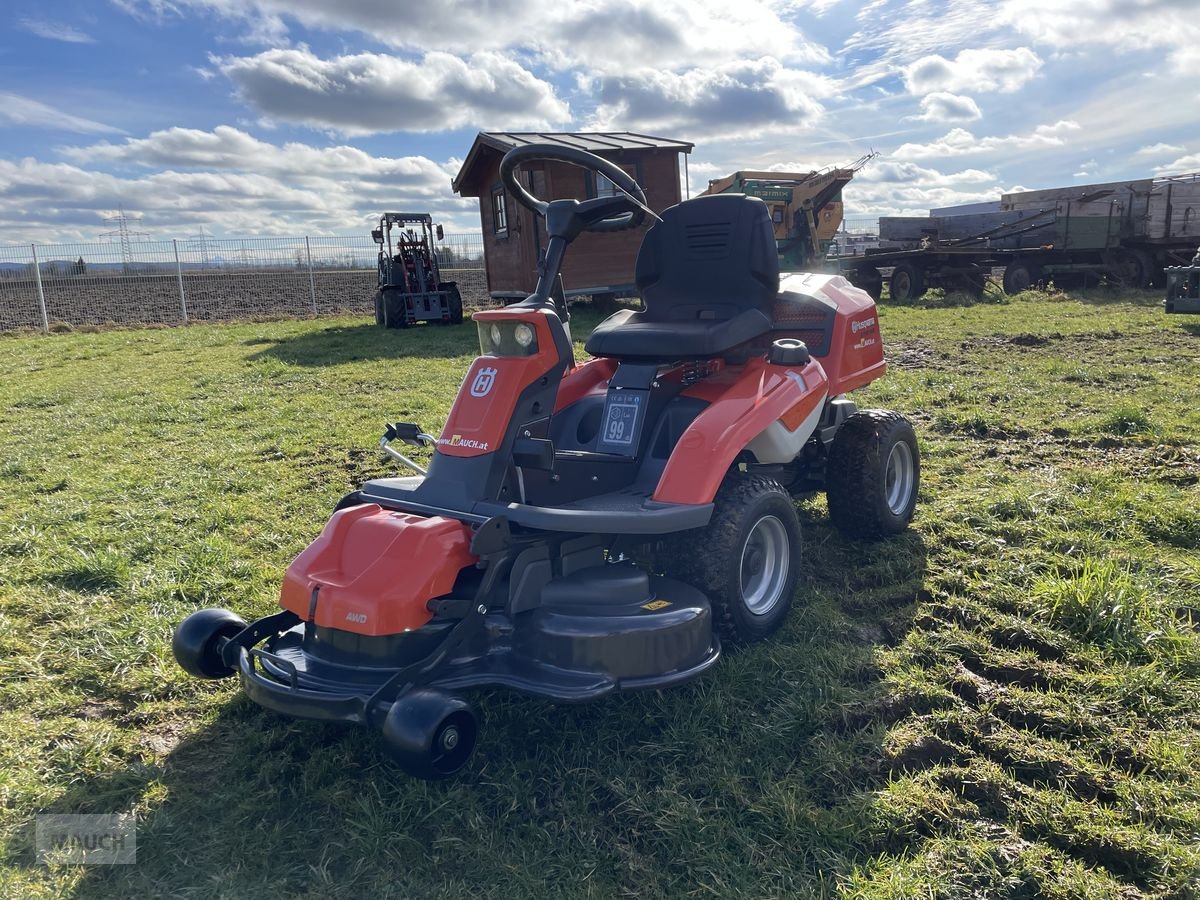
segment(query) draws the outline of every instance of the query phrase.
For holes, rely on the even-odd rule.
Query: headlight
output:
[[[489,335],[492,347],[499,347],[502,340],[502,335],[501,330],[498,324],[491,325]]]
[[[519,323],[514,330],[514,337],[517,344],[523,348],[529,348],[534,341],[535,337],[534,329],[525,323]]]

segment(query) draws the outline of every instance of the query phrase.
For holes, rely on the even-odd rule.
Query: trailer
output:
[[[980,294],[994,271],[1003,270],[1002,284],[1006,293],[1016,293],[1048,280],[1060,285],[1096,283],[1103,279],[1141,289],[1163,282],[1166,266],[1187,265],[1200,235],[1200,172],[1152,179],[1005,194],[995,209],[977,206],[956,216],[953,208],[931,217],[886,217],[879,220],[880,246],[859,255],[834,257],[833,266],[855,284],[878,297],[886,276],[892,298],[900,301],[918,296],[931,286]]]

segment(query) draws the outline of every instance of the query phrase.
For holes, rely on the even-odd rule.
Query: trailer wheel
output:
[[[877,302],[881,300],[883,280],[877,267],[868,265],[862,265],[854,271],[851,280],[853,284],[866,292]]]
[[[1141,248],[1116,248],[1108,259],[1112,273],[1124,286],[1144,290],[1153,284],[1157,271],[1155,261],[1151,254]]]
[[[1002,283],[1005,293],[1009,295],[1017,294],[1029,289],[1042,280],[1043,275],[1041,267],[1027,261],[1018,259],[1008,265],[1005,270]]]
[[[907,262],[903,262],[895,267],[889,281],[890,300],[902,303],[914,300],[925,293],[924,273],[919,267]]]

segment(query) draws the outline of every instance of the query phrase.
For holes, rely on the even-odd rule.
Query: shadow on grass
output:
[[[1187,322],[1181,324],[1181,330],[1190,335],[1196,337],[1200,337],[1200,322]]]
[[[364,729],[286,719],[258,708],[241,696],[224,701],[214,721],[179,742],[160,765],[140,765],[75,783],[47,813],[106,813],[143,805],[135,865],[86,869],[74,890],[77,897],[348,896],[670,896],[735,884],[745,896],[832,894],[840,879],[881,850],[873,833],[875,793],[888,779],[880,743],[896,712],[876,660],[878,650],[901,641],[911,625],[925,573],[925,544],[915,531],[875,545],[843,541],[824,521],[806,520],[805,582],[787,626],[770,641],[730,651],[712,674],[671,691],[619,695],[583,706],[561,706],[503,691],[472,692],[485,724],[479,752],[464,775],[445,783],[409,780],[387,761],[376,735]],[[10,847],[9,858],[32,865],[32,847]],[[788,847],[767,866],[753,848]]]
[[[255,360],[273,358],[294,365],[313,367],[339,365],[358,361],[409,358],[447,358],[472,357],[478,353],[477,331],[468,319],[459,327],[425,324],[405,329],[384,329],[372,323],[348,326],[335,326],[303,333],[295,337],[273,342],[252,353],[248,359]],[[246,346],[257,347],[261,341],[251,341]]]

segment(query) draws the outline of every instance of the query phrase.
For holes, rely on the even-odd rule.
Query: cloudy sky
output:
[[[1194,0],[680,0],[64,0],[6,0],[0,19],[0,242],[89,239],[112,227],[103,221],[120,205],[151,234],[355,233],[384,208],[429,209],[453,231],[478,229],[475,202],[455,198],[448,187],[477,130],[631,130],[695,142],[690,168],[693,194],[711,179],[741,168],[806,169],[851,161],[872,149],[880,154],[845,191],[848,217],[925,212],[931,207],[991,198],[1011,190],[1200,170],[1200,23]]]

